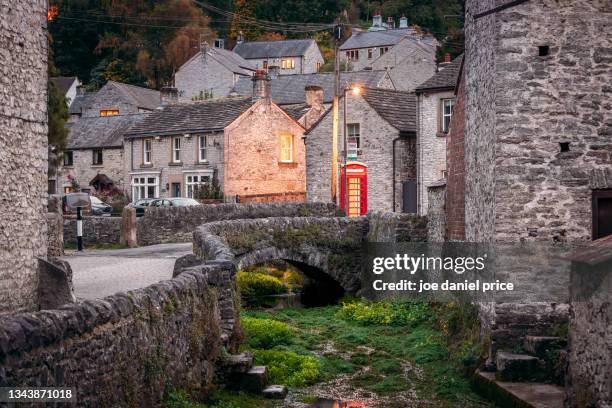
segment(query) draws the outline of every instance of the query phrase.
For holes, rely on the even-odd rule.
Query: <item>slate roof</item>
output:
[[[105,86],[116,86],[121,92],[134,101],[136,107],[146,109],[153,110],[160,106],[160,92],[152,89],[131,85],[113,81],[108,81]]]
[[[456,58],[448,65],[436,73],[429,79],[416,88],[416,92],[421,92],[429,90],[453,90],[456,86],[463,58],[463,54]]]
[[[288,75],[280,76],[270,81],[271,94],[272,98],[277,104],[282,105],[300,104],[305,103],[305,87],[313,85],[322,87],[324,91],[324,103],[331,103],[333,98],[334,90],[334,73],[316,73],[314,74],[306,74]],[[383,78],[387,75],[387,71],[382,70],[376,71],[367,71],[345,72],[341,73],[340,80],[341,89],[351,84],[356,83],[366,87],[374,88],[378,87]],[[252,83],[251,78],[240,78],[233,89],[240,95],[248,96],[252,95]]]
[[[282,106],[282,109],[290,116],[296,121],[297,121],[305,114],[311,109],[310,105],[303,103],[304,104],[286,105]]]
[[[230,71],[239,75],[250,76],[256,69],[255,65],[251,62],[246,60],[234,52],[218,48],[208,48],[208,56],[214,59]],[[194,60],[198,58],[202,58],[201,52],[198,52],[184,64],[179,70],[184,66],[188,65]]]
[[[377,88],[364,88],[362,91],[362,96],[367,103],[384,119],[392,126],[402,133],[416,134],[416,96],[414,93]],[[316,128],[318,124],[317,122],[305,133],[308,134]],[[319,120],[320,121],[332,111],[329,109]]]
[[[69,77],[60,76],[58,77],[54,77],[50,79],[55,83],[55,85],[62,91],[65,95],[75,81],[77,81],[77,78],[73,76]]]
[[[126,137],[137,137],[161,135],[172,135],[184,133],[215,131],[221,131],[243,113],[253,105],[251,97],[240,97],[238,98],[227,98],[208,101],[201,101],[169,105],[149,114],[149,116],[125,133]]]
[[[377,47],[382,46],[391,46],[395,45],[406,36],[418,36],[421,40],[421,41],[430,46],[434,46],[437,42],[433,36],[429,35],[420,36],[415,30],[411,28],[406,29],[396,29],[380,31],[361,31],[353,32],[350,38],[341,45],[339,49],[342,51],[353,49]]]
[[[302,39],[300,40],[264,41],[256,42],[244,42],[237,45],[236,46],[233,51],[246,59],[262,59],[269,58],[292,57],[304,56],[308,48],[314,44],[316,47],[316,42],[311,39]]]
[[[87,92],[76,96],[72,102],[69,108],[70,114],[81,114],[82,110],[86,109],[87,105],[89,104],[91,100],[97,94],[94,92]]]
[[[122,115],[102,117],[84,117],[75,123],[68,125],[69,133],[66,147],[70,149],[115,148],[122,146],[123,138],[124,133],[132,126],[144,120],[151,113],[143,113],[139,114]]]

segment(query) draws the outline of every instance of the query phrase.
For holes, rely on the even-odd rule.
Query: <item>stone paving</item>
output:
[[[76,296],[80,299],[97,299],[117,293],[144,287],[159,281],[171,279],[175,260],[184,255],[192,253],[192,243],[182,243],[180,244],[164,244],[138,248],[115,250],[91,250],[80,253],[74,252],[62,258],[60,258],[70,263],[73,270],[73,283]]]

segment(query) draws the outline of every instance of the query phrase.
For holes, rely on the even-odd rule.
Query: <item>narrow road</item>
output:
[[[61,259],[70,263],[73,270],[73,281],[76,297],[82,299],[93,299],[102,298],[120,292],[141,288],[160,281],[170,279],[176,259],[184,255],[192,253],[192,243],[181,243],[179,244],[165,244],[136,248],[116,250],[92,250],[67,255]]]

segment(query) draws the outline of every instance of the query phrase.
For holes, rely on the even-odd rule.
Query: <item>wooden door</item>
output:
[[[598,239],[612,234],[612,189],[608,189],[604,190],[593,190],[593,239]]]

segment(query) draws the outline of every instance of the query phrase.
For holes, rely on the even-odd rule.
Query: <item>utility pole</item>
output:
[[[337,196],[337,184],[338,178],[337,174],[338,168],[338,140],[339,118],[339,95],[340,75],[339,52],[339,42],[342,37],[342,26],[338,23],[334,28],[335,47],[334,62],[334,92],[332,110],[332,142],[331,167],[331,194],[332,200],[335,204],[339,203]]]

